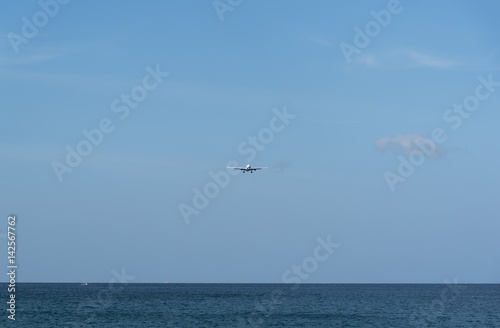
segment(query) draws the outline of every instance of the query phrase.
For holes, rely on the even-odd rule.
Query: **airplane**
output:
[[[236,170],[240,170],[244,173],[248,171],[250,171],[250,173],[253,173],[253,171],[259,170],[267,168],[268,167],[260,167],[252,168],[250,164],[249,164],[245,167],[228,167],[226,168],[231,168]]]

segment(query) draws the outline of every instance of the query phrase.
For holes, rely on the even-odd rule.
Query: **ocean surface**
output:
[[[10,298],[6,284],[2,282],[0,292],[5,309],[0,323],[0,327],[214,327],[378,327],[382,328],[399,327],[500,327],[500,285],[462,284],[305,284],[298,285],[276,284],[91,284],[83,286],[77,283],[22,283],[17,285],[15,321],[9,320],[6,301]]]

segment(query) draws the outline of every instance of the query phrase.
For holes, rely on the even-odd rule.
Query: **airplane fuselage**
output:
[[[242,171],[244,173],[248,171],[250,171],[250,173],[253,173],[253,171],[261,170],[261,169],[266,167],[262,167],[252,168],[250,164],[249,164],[244,167],[228,167],[226,168],[230,168]]]

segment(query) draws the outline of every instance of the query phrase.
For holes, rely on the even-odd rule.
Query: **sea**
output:
[[[179,284],[173,283],[151,284],[112,284],[100,283],[84,285],[77,283],[17,283],[15,294],[15,314],[8,310],[10,297],[5,283],[0,284],[0,294],[5,308],[0,323],[0,327],[163,327],[331,327],[339,328],[356,327],[404,328],[413,327],[448,327],[453,328],[468,327],[500,327],[500,284],[458,284],[451,282],[444,284],[223,284]]]

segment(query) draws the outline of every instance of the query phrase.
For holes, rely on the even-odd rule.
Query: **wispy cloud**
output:
[[[384,151],[389,150],[396,154],[403,154],[408,155],[415,151],[421,151],[424,149],[431,150],[428,155],[428,156],[432,158],[436,158],[440,157],[444,152],[443,148],[436,144],[431,140],[426,138],[419,134],[409,134],[407,135],[399,135],[395,137],[385,137],[375,141],[375,145],[377,149],[381,152],[386,152]]]
[[[326,39],[320,36],[316,35],[310,35],[309,38],[309,40],[316,44],[328,47],[332,46],[332,43]]]
[[[64,55],[63,53],[52,51],[48,52],[45,52],[11,58],[0,57],[0,63],[11,65],[25,65],[36,64],[51,60],[60,57]]]
[[[461,62],[455,60],[442,57],[439,57],[421,53],[411,50],[407,50],[405,55],[415,63],[419,66],[424,66],[438,68],[447,68],[459,66],[461,65]]]
[[[353,59],[350,66],[364,67],[374,69],[401,69],[421,67],[440,69],[448,69],[461,68],[466,65],[459,60],[438,55],[427,54],[427,53],[407,48],[404,48],[393,51],[373,53],[365,53]]]
[[[374,67],[378,65],[378,62],[373,55],[365,54],[364,54],[357,57],[352,61],[356,64],[363,65],[369,67]]]
[[[4,55],[0,56],[0,64],[7,65],[30,65],[37,64],[52,60],[85,50],[89,46],[85,45],[64,45],[66,46],[53,47],[49,47],[45,46],[41,47],[37,47],[31,46],[26,48],[23,54],[13,54],[13,52],[10,56]],[[12,52],[2,51],[6,54],[10,54]]]

